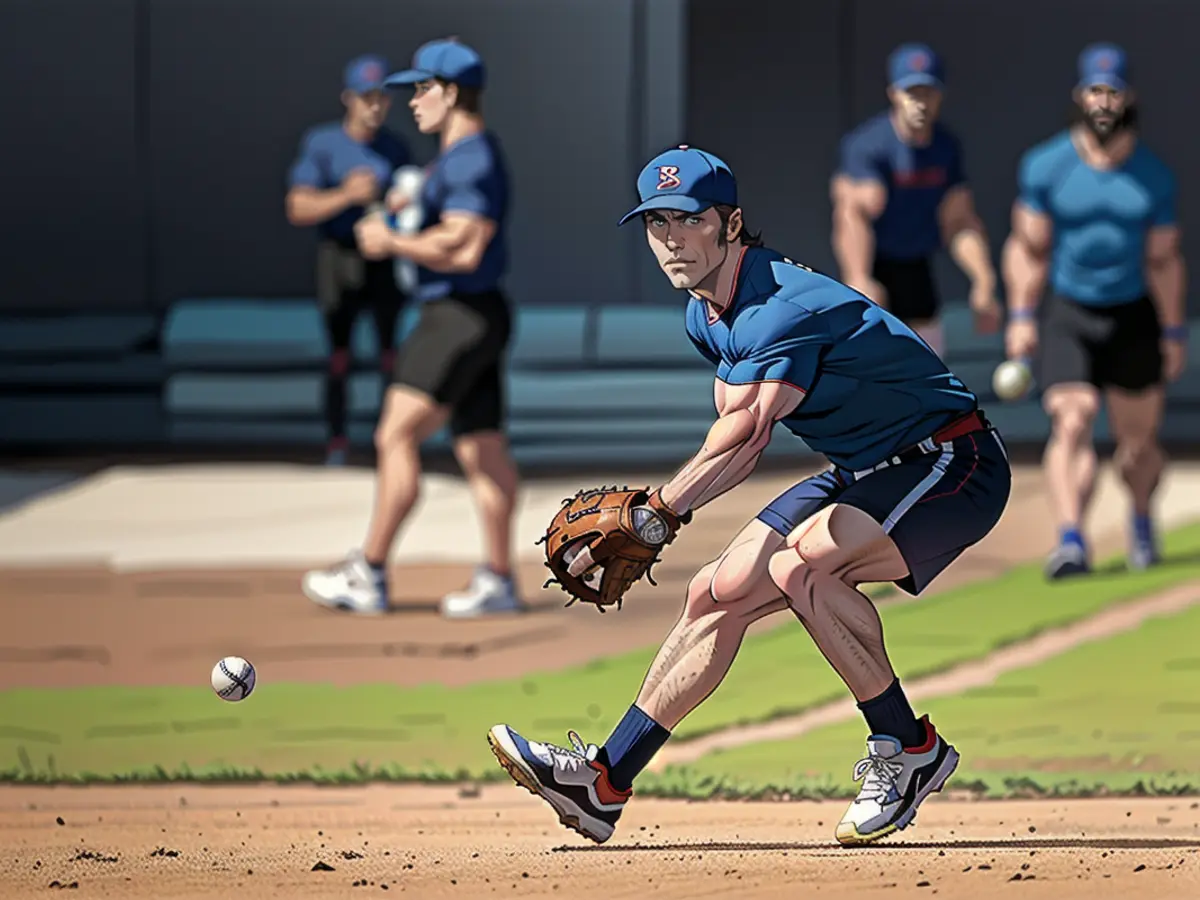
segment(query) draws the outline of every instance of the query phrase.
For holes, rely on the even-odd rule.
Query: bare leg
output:
[[[1117,442],[1115,461],[1119,472],[1130,492],[1134,513],[1140,516],[1150,516],[1153,496],[1161,478],[1165,461],[1158,437],[1164,406],[1164,389],[1160,387],[1134,393],[1110,388],[1106,392],[1110,424]]]
[[[1044,406],[1051,419],[1051,435],[1045,449],[1043,462],[1047,488],[1057,523],[1061,529],[1081,529],[1094,490],[1098,463],[1092,439],[1093,422],[1099,409],[1099,393],[1090,385],[1072,384],[1053,387],[1047,393]]]
[[[366,561],[377,566],[385,565],[397,533],[414,506],[419,495],[420,467],[419,451],[421,443],[437,431],[446,420],[447,413],[428,396],[405,386],[399,385],[390,388],[385,401],[385,409],[375,436],[377,455],[377,471],[375,504],[363,551]]]
[[[512,526],[518,491],[518,472],[510,454],[506,437],[498,432],[481,432],[460,437],[455,441],[454,450],[472,493],[481,518],[487,565],[497,575],[510,576],[512,568]]]

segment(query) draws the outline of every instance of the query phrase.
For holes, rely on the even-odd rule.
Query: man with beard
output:
[[[1040,350],[1040,381],[1052,427],[1043,462],[1060,536],[1045,572],[1052,579],[1089,572],[1090,560],[1082,525],[1095,482],[1097,462],[1091,428],[1103,395],[1117,448],[1114,460],[1132,498],[1129,563],[1132,568],[1146,568],[1160,558],[1151,518],[1151,502],[1165,463],[1157,438],[1164,405],[1164,383],[1177,379],[1186,362],[1185,277],[1176,212],[1176,183],[1170,168],[1140,141],[1136,129],[1136,107],[1124,50],[1110,43],[1088,46],[1079,57],[1079,80],[1074,93],[1079,116],[1071,128],[1027,152],[1019,167],[1019,193],[1002,262],[1009,306],[1006,347],[1009,358],[1029,358]],[[1051,296],[1039,312],[1039,299],[1048,282]]]
[[[963,169],[961,148],[957,139],[938,121],[943,97],[943,64],[935,52],[924,44],[906,44],[894,50],[888,62],[890,108],[867,121],[842,139],[840,164],[831,184],[833,207],[833,245],[843,281],[885,308],[910,327],[940,355],[944,350],[937,289],[933,280],[932,258],[944,245],[971,282],[969,298],[979,332],[992,333],[999,327],[999,306],[995,299],[996,277],[985,232]]]

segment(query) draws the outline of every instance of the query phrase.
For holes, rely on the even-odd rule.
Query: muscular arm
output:
[[[1150,294],[1156,306],[1161,324],[1165,327],[1182,326],[1186,321],[1186,268],[1180,247],[1180,229],[1174,225],[1154,228],[1148,233],[1146,244],[1146,278]]]
[[[995,289],[996,275],[992,262],[985,229],[976,211],[971,190],[965,185],[960,185],[948,191],[939,208],[939,221],[943,240],[955,262],[975,286],[991,291]]]
[[[337,187],[323,190],[307,186],[297,186],[290,189],[286,195],[285,206],[287,220],[292,226],[305,227],[316,225],[335,217],[354,204],[341,187]]]
[[[718,417],[699,452],[661,489],[661,497],[669,508],[680,514],[701,507],[740,483],[752,472],[769,442],[774,423],[794,411],[803,399],[804,393],[796,387],[778,382],[763,382],[740,385],[727,384],[718,380],[715,389]]]
[[[1002,265],[1010,313],[1015,312],[1031,313],[1037,308],[1047,280],[1053,235],[1052,223],[1048,216],[1034,211],[1019,201],[1014,206],[1012,216],[1012,231],[1004,246],[1002,257]]]
[[[438,223],[414,235],[392,234],[392,255],[407,259],[424,268],[441,273],[471,272],[478,268],[485,252],[496,231],[496,222],[474,214],[458,212],[446,212]]]
[[[886,189],[882,183],[872,180],[854,180],[844,175],[836,175],[832,181],[831,194],[833,205],[832,243],[843,281],[852,286],[861,285],[870,279],[874,261],[875,247],[873,223],[882,213],[886,205]]]

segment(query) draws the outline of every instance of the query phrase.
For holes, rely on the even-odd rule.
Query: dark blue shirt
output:
[[[838,173],[854,180],[880,182],[887,191],[887,203],[884,211],[874,224],[877,257],[892,260],[912,260],[932,256],[942,245],[938,209],[949,190],[966,182],[959,141],[940,124],[934,124],[930,144],[919,147],[904,143],[897,134],[889,114],[885,112],[872,118],[844,137],[841,143]]]
[[[419,300],[429,300],[455,293],[481,293],[496,289],[507,269],[507,250],[505,228],[509,204],[509,182],[506,164],[497,138],[490,133],[480,133],[460,140],[444,150],[429,167],[421,196],[424,219],[422,229],[436,225],[446,213],[463,212],[489,219],[496,224],[496,229],[479,265],[473,272],[447,274],[419,268],[419,285],[416,295]]]
[[[1080,303],[1097,306],[1126,303],[1144,296],[1147,291],[1144,270],[1146,239],[1150,229],[1176,224],[1177,181],[1168,166],[1139,141],[1129,159],[1113,170],[1096,170],[1082,161],[1067,130],[1028,151],[1021,160],[1019,175],[1019,201],[1033,211],[1050,217],[1054,231],[1050,281],[1054,291]]]
[[[298,156],[289,172],[289,186],[325,190],[339,186],[351,170],[368,167],[378,179],[381,200],[390,187],[394,170],[411,162],[408,147],[401,138],[381,127],[369,144],[360,143],[349,136],[339,121],[315,127],[307,132],[302,140]],[[351,207],[318,226],[319,235],[347,246],[354,246],[353,226],[364,214],[364,207]]]
[[[773,250],[743,249],[730,304],[717,319],[710,317],[706,303],[694,297],[689,303],[686,316],[688,335],[701,354],[717,366],[716,378],[733,385],[778,381],[804,392],[804,400],[780,423],[837,466],[862,470],[921,442],[942,427],[977,408],[977,399],[909,327],[851,288],[793,262]]]

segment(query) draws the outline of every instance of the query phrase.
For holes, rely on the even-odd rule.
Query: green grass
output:
[[[324,684],[272,683],[266,671],[254,696],[240,704],[223,704],[205,687],[124,688],[106,687],[59,690],[13,690],[0,693],[0,778],[41,780],[139,778],[144,780],[273,777],[324,780],[493,778],[497,772],[483,737],[489,725],[503,720],[536,737],[558,741],[569,727],[597,742],[605,737],[634,696],[655,650],[649,648],[562,671],[461,687],[369,685],[342,688]],[[1167,536],[1168,564],[1149,572],[1127,573],[1115,566],[1091,579],[1048,586],[1036,566],[1021,567],[995,579],[916,602],[882,607],[889,648],[903,678],[939,671],[1043,631],[1084,618],[1109,605],[1200,576],[1200,525]],[[844,687],[797,624],[748,638],[726,683],[675,732],[683,740],[736,724],[759,722],[795,713],[846,695]]]
[[[1200,607],[1173,616],[1148,620],[1134,631],[1077,648],[1038,665],[1004,675],[993,684],[922,705],[963,756],[952,784],[993,795],[1028,793],[1200,793]],[[666,794],[686,787],[685,793],[754,793],[847,794],[855,790],[849,773],[863,746],[866,727],[857,719],[790,740],[769,741],[712,754],[684,768],[647,779],[647,787]]]

